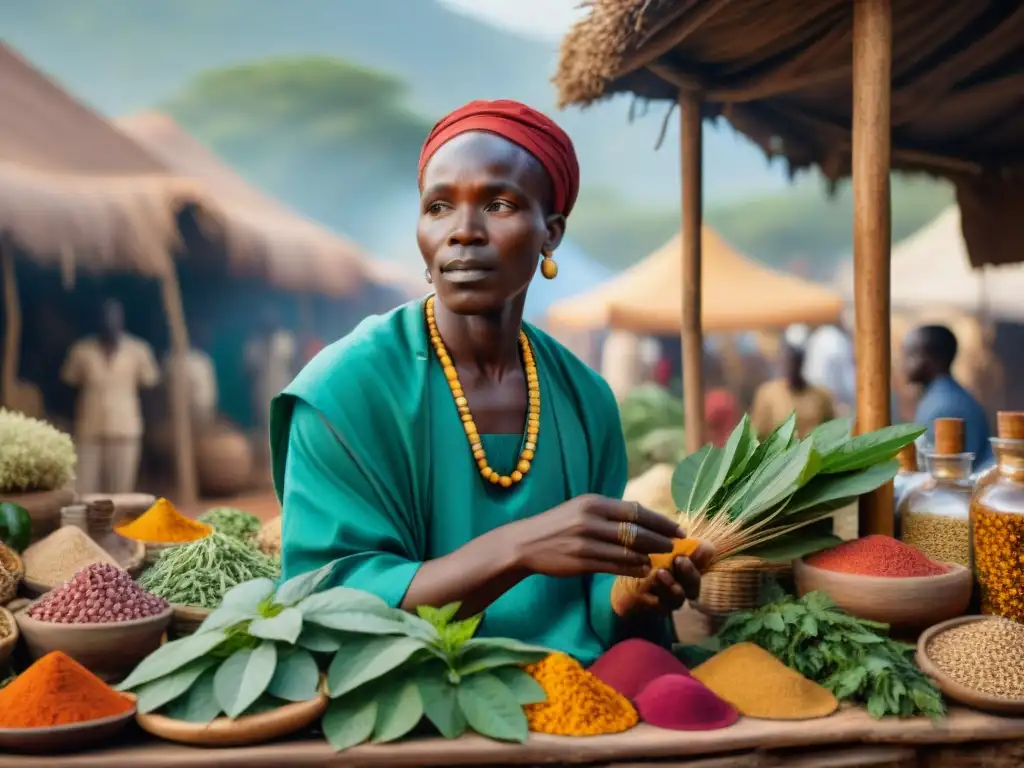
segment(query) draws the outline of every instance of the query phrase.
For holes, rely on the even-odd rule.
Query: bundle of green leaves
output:
[[[322,721],[322,730],[337,751],[368,741],[385,742],[403,737],[426,719],[446,738],[456,738],[468,729],[492,738],[520,742],[529,734],[522,706],[545,700],[543,688],[521,668],[545,658],[551,651],[512,640],[474,637],[482,616],[455,621],[459,605],[420,609],[418,616],[393,608],[369,593],[342,587],[320,589],[334,568],[334,562],[319,570],[290,579],[277,587],[271,579],[257,579],[236,585],[193,635],[163,645],[140,663],[118,689],[136,693],[140,712],[159,712],[176,719],[205,724],[222,715],[233,719],[326,694],[331,700]]]
[[[899,466],[895,455],[927,430],[923,426],[903,423],[853,437],[850,419],[836,419],[820,425],[802,440],[796,434],[796,418],[794,413],[761,443],[745,415],[723,447],[705,446],[679,463],[672,477],[672,498],[680,512],[680,522],[689,537],[713,542],[717,561],[741,552],[775,562],[788,561],[841,543],[822,526],[817,524],[866,493],[876,490],[896,476]]]
[[[888,625],[855,618],[843,612],[824,593],[812,592],[799,599],[778,590],[771,602],[756,610],[736,613],[728,618],[716,637],[708,645],[710,650],[718,650],[742,642],[752,642],[770,652],[788,666],[832,691],[837,698],[865,705],[871,717],[924,715],[935,718],[946,713],[942,697],[935,683],[917,668],[913,660],[914,647],[888,638]]]

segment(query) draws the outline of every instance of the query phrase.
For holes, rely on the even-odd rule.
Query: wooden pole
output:
[[[176,504],[182,508],[192,507],[197,500],[196,464],[186,376],[181,371],[181,375],[170,375],[168,383],[171,415],[176,453],[176,466],[178,483]],[[169,273],[161,279],[161,290],[171,338],[173,366],[184,367],[190,348],[188,333],[177,275],[172,267]]]
[[[891,0],[853,0],[853,75],[852,152],[855,342],[857,377],[857,429],[866,433],[890,424],[891,373],[890,292],[891,205],[890,194],[892,25]],[[894,508],[892,483],[861,498],[859,508],[859,535],[894,534]]]
[[[681,230],[682,252],[682,314],[681,331],[683,390],[686,450],[693,453],[703,445],[704,423],[703,362],[703,340],[701,320],[702,296],[702,134],[699,96],[691,92],[681,91],[679,97],[681,124],[682,223]]]

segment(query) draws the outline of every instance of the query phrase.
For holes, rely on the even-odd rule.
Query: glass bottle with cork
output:
[[[982,614],[1000,616],[1024,623],[1024,412],[1004,412],[998,414],[998,437],[991,439],[997,462],[996,471],[985,476],[976,486],[971,505],[974,568],[980,590]]]
[[[939,418],[934,421],[934,442],[931,450],[925,453],[926,480],[907,492],[900,506],[900,537],[903,542],[915,547],[933,560],[971,567],[970,512],[972,489],[970,477],[974,454],[964,451],[964,421],[957,418]]]

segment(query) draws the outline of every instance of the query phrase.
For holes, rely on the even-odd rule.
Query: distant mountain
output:
[[[409,83],[413,104],[431,119],[472,98],[515,97],[552,113],[555,93],[549,81],[555,63],[556,43],[523,38],[460,14],[432,0],[291,0],[175,0],[171,2],[140,2],[136,0],[10,0],[0,6],[2,37],[84,100],[108,115],[121,115],[165,102],[201,71],[280,55],[327,54],[395,73]],[[670,205],[679,196],[677,132],[671,126],[664,147],[656,152],[654,146],[667,105],[654,105],[649,115],[633,124],[628,123],[629,99],[621,98],[586,111],[571,109],[555,115],[577,142],[587,187],[610,188],[632,203]],[[759,150],[727,129],[707,128],[705,134],[705,191],[712,202],[781,188],[785,182],[781,170],[769,168]]]

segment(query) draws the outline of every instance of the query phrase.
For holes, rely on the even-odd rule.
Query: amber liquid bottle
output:
[[[970,477],[974,454],[963,451],[964,439],[964,423],[962,419],[942,418],[934,422],[935,441],[933,449],[925,455],[927,471],[926,479],[907,492],[900,505],[900,537],[903,542],[917,548],[930,558],[940,562],[949,562],[971,567],[971,538],[970,511],[972,488]]]
[[[1000,616],[1024,623],[1024,412],[999,412],[998,417],[998,436],[992,442],[997,461],[996,470],[976,485],[971,504],[971,518],[974,566],[980,592],[982,614]]]

